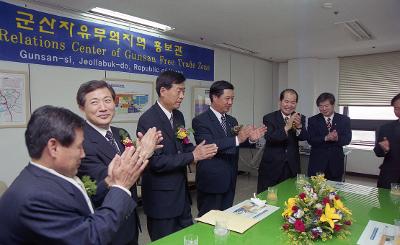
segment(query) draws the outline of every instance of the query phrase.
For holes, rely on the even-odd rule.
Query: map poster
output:
[[[141,81],[125,80],[107,79],[107,82],[112,86],[116,93],[116,113],[113,122],[137,122],[140,116],[148,109],[152,106],[153,102],[153,82],[147,82]]]
[[[211,104],[211,101],[209,97],[209,87],[205,88],[206,87],[193,87],[192,100],[192,119],[208,109]]]
[[[30,113],[28,103],[29,103],[28,82],[27,76],[25,73],[2,71],[0,71],[0,128],[17,127],[26,127],[27,121]]]

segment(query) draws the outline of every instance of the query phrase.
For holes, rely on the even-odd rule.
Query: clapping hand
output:
[[[154,151],[155,150],[163,147],[164,146],[159,144],[163,139],[161,131],[156,131],[156,127],[152,127],[151,129],[150,127],[144,136],[140,131],[137,135],[138,135],[137,146],[141,151],[141,156],[144,156],[146,160],[147,159],[151,157]]]
[[[390,148],[390,144],[387,138],[388,137],[383,137],[383,140],[379,142],[379,144],[382,149],[385,153],[389,152]]]
[[[137,149],[134,147],[127,147],[121,156],[116,155],[111,162],[108,167],[108,175],[105,180],[108,185],[110,186],[114,185],[118,185],[123,187],[129,189],[134,185],[139,178],[141,174],[148,164],[148,160],[143,156],[141,156],[141,150]]]
[[[260,138],[264,136],[264,135],[267,131],[267,127],[264,125],[261,126],[257,128],[253,127],[252,126],[252,130],[251,130],[249,135],[249,139],[251,142],[255,142],[259,140]]]
[[[204,160],[205,159],[209,159],[213,157],[217,152],[218,150],[218,146],[217,148],[216,144],[205,144],[205,140],[204,140],[199,144],[197,145],[192,153],[193,153],[194,161]]]
[[[301,115],[300,113],[295,113],[291,116],[293,117],[293,123],[296,129],[298,129],[302,128]]]

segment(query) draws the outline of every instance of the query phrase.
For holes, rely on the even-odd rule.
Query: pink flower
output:
[[[334,226],[334,230],[338,232],[339,231],[341,230],[341,226],[336,224]]]
[[[322,210],[321,209],[317,209],[316,208],[315,213],[317,216],[321,216],[322,214]]]
[[[290,224],[286,223],[282,225],[282,227],[284,230],[288,230],[289,229],[289,225]]]
[[[304,193],[300,193],[299,196],[300,199],[304,199],[306,196],[306,194]]]
[[[305,230],[305,226],[303,222],[299,219],[297,219],[294,224],[294,227],[296,231],[300,232],[304,232]]]
[[[190,139],[187,137],[183,139],[183,144],[189,144],[190,143]]]
[[[335,195],[335,200],[339,200],[340,199],[339,195]]]
[[[314,239],[315,239],[319,237],[319,233],[316,231],[312,231],[313,240]]]
[[[299,208],[297,206],[293,206],[292,209],[292,210],[294,213],[298,211]]]
[[[323,203],[325,205],[330,202],[328,197],[327,197],[323,198],[322,204]]]
[[[349,220],[348,220],[344,222],[344,224],[349,226],[353,223]]]

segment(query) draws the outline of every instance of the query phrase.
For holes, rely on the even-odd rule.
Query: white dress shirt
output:
[[[92,214],[94,211],[92,204],[88,195],[81,180],[76,176],[75,176],[72,178],[65,176],[59,173],[52,169],[31,161],[30,163],[34,166],[39,168],[47,172],[63,179],[69,182],[75,186],[81,192],[84,197],[87,204]]]

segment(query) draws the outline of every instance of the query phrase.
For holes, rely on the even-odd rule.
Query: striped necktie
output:
[[[116,143],[112,133],[109,129],[106,133],[105,137],[106,137],[108,141],[111,145],[116,151],[120,156],[121,153]]]
[[[221,125],[225,133],[225,136],[227,134],[226,121],[226,117],[224,113],[221,117]]]
[[[328,129],[329,133],[330,131],[332,126],[331,122],[331,118],[327,118],[326,125]]]

